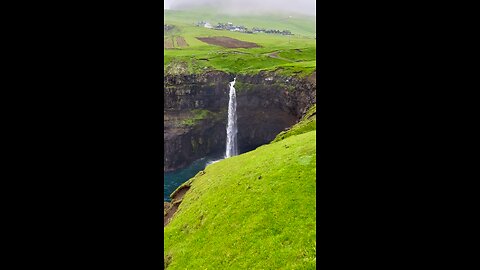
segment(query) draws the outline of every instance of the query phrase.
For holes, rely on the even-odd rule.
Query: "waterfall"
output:
[[[226,152],[225,157],[227,158],[238,154],[237,143],[237,120],[236,109],[237,105],[236,100],[236,95],[234,85],[236,80],[236,76],[233,81],[229,83],[230,89],[229,95],[228,116],[227,132],[226,145]]]

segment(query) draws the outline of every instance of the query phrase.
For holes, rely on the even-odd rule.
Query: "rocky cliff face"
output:
[[[225,148],[229,82],[233,80],[233,75],[221,72],[210,72],[200,75],[166,75],[164,83],[164,170],[169,171],[183,167],[195,160],[210,154],[225,152]],[[280,132],[296,123],[311,105],[316,103],[316,87],[315,74],[303,79],[281,76],[270,73],[261,73],[252,76],[238,75],[235,86],[237,93],[238,138],[240,153],[252,150],[261,145],[270,142]]]

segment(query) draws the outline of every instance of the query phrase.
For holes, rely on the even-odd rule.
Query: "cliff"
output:
[[[207,155],[225,151],[225,144],[228,100],[228,83],[233,80],[234,75],[218,71],[214,71],[201,74],[184,75],[180,74],[166,74],[164,82],[164,171],[174,170],[186,166],[193,161]],[[316,101],[316,89],[315,72],[307,77],[300,77],[280,75],[270,72],[261,72],[255,75],[238,75],[235,87],[237,91],[238,141],[240,152],[250,151],[273,140],[277,134],[296,123]]]

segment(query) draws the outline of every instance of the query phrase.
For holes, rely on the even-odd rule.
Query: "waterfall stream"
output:
[[[237,137],[237,120],[236,109],[237,105],[236,98],[236,94],[234,86],[236,79],[235,77],[234,80],[229,83],[230,89],[229,95],[228,116],[227,132],[226,145],[226,152],[225,156],[226,158],[234,156],[238,154]]]

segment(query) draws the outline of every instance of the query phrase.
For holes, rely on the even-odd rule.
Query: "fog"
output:
[[[221,13],[236,15],[237,14],[260,14],[281,13],[285,14],[292,13],[297,13],[309,15],[316,15],[316,4],[315,0],[164,0],[164,9],[183,10],[187,10],[193,8],[198,8],[207,9]]]

